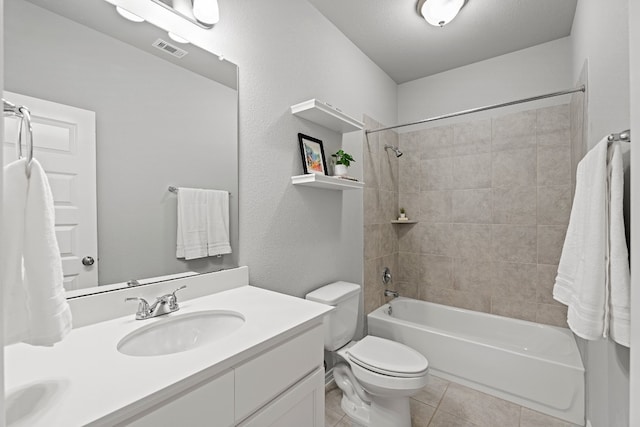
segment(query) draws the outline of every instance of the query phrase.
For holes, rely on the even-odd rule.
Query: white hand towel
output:
[[[627,347],[630,347],[630,273],[623,212],[624,174],[620,142],[614,142],[611,146],[610,163],[609,161],[610,177],[610,287],[610,320],[609,329],[611,338],[618,343]]]
[[[177,227],[177,245],[176,256],[187,260],[205,257],[208,256],[207,247],[208,238],[207,235],[207,190],[188,188],[178,188]]]
[[[211,190],[207,190],[207,221],[208,255],[212,256],[231,253],[232,252],[229,240],[229,195],[227,191]]]
[[[576,191],[553,293],[555,299],[568,306],[568,325],[580,337],[593,340],[606,336],[608,327],[608,250],[607,158],[608,142],[605,138],[586,154],[577,169]]]
[[[32,159],[30,177],[26,176],[26,160],[21,159],[4,167],[3,235],[6,243],[3,248],[2,260],[3,282],[5,290],[5,323],[6,343],[20,340],[33,345],[49,346],[61,340],[70,332],[72,324],[70,308],[66,300],[63,282],[62,264],[55,232],[55,214],[52,194],[44,171],[36,159]]]

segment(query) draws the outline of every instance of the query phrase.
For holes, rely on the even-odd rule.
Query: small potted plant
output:
[[[405,209],[402,206],[399,211],[399,216],[398,220],[407,220],[406,213]]]
[[[354,158],[350,154],[345,152],[345,151],[341,149],[335,153],[331,155],[335,160],[334,172],[334,176],[347,176],[347,168],[350,166],[351,162],[355,162]]]

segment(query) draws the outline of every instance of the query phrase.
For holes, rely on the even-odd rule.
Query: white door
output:
[[[98,286],[97,222],[96,205],[95,113],[90,111],[5,91],[3,97],[14,104],[27,106],[31,113],[33,129],[34,156],[43,167],[49,180],[55,204],[56,234],[62,258],[66,290]],[[6,164],[16,159],[16,147],[18,119],[7,117],[4,124],[3,162]]]

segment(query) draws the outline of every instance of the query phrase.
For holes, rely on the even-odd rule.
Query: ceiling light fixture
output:
[[[116,11],[124,18],[131,21],[139,23],[145,21],[144,19],[137,15],[119,6],[116,6]]]
[[[419,0],[417,7],[418,12],[430,25],[443,27],[454,19],[465,4],[467,0]]]

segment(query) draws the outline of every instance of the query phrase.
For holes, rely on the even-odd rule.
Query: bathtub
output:
[[[574,337],[568,329],[550,326],[400,297],[368,314],[368,334],[395,340],[405,344],[419,351],[428,359],[430,372],[435,375],[555,417],[584,426],[584,369]]]

